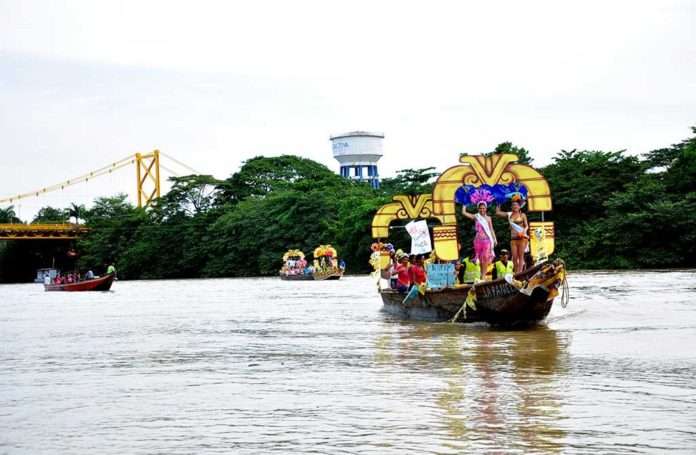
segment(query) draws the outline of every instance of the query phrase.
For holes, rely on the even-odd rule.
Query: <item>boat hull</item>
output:
[[[314,273],[314,279],[318,281],[331,280],[338,280],[343,276],[343,272],[338,270],[334,270],[327,272],[323,273],[319,272]]]
[[[286,275],[282,273],[279,274],[281,280],[290,281],[314,281],[335,280],[339,280],[343,275],[343,271],[332,271],[327,273],[315,273],[311,275]]]
[[[451,321],[456,317],[456,322],[484,322],[495,326],[514,327],[526,327],[538,324],[546,318],[553,303],[553,298],[558,293],[553,291],[560,285],[565,273],[563,262],[551,264],[552,270],[535,267],[515,276],[516,280],[525,281],[529,279],[530,283],[535,280],[544,283],[523,291],[502,279],[477,284],[474,288],[476,294],[475,309],[468,307],[461,310],[472,286],[470,285],[439,290],[427,290],[424,295],[419,294],[413,301],[404,303],[405,294],[389,289],[380,291],[385,312],[407,319],[431,321]],[[538,277],[543,274],[543,281]]]
[[[278,276],[280,276],[281,280],[288,281],[310,281],[315,279],[312,275],[290,275],[282,274],[282,273]]]
[[[108,291],[110,288],[115,278],[115,274],[110,274],[95,279],[83,281],[75,283],[57,284],[44,284],[45,291],[62,291],[69,292],[92,291]]]

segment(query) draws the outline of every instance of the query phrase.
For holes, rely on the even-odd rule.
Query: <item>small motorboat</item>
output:
[[[67,291],[71,292],[84,291],[108,291],[110,288],[115,278],[115,274],[109,274],[96,278],[73,283],[53,284],[44,284],[45,291]]]

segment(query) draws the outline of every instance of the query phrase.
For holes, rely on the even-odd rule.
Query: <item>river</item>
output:
[[[373,282],[368,277],[350,277],[334,282],[283,282],[274,278],[116,282],[109,293],[45,293],[40,285],[3,285],[0,294],[0,453],[140,454],[259,453],[521,453],[696,453],[696,271],[570,273],[571,299],[566,310],[555,304],[545,326],[527,331],[498,331],[479,326],[402,322],[384,314]]]

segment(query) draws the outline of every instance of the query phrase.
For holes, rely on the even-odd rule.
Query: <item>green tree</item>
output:
[[[4,208],[0,208],[0,223],[21,223],[21,220],[18,218],[13,205],[11,205]]]
[[[87,226],[91,229],[87,235],[77,242],[78,250],[83,252],[79,264],[85,269],[102,270],[108,262],[116,261],[119,269],[119,276],[123,278],[139,278],[149,265],[146,259],[129,250],[137,238],[139,229],[152,223],[144,209],[136,208],[127,201],[127,195],[121,194],[111,197],[105,197],[96,199],[92,208],[84,213]]]
[[[35,216],[32,221],[32,223],[48,223],[46,224],[55,223],[66,223],[69,216],[67,210],[48,206],[40,209]]]
[[[221,182],[209,175],[191,175],[180,177],[171,177],[169,180],[173,182],[172,188],[163,196],[155,202],[155,212],[159,215],[165,218],[170,218],[178,216],[193,217],[206,212],[213,207],[218,186]]]
[[[519,163],[524,164],[531,164],[533,160],[530,153],[527,149],[513,145],[511,142],[504,142],[497,145],[493,153],[502,153],[513,154],[517,155]]]
[[[321,185],[328,181],[335,182],[340,178],[325,166],[311,160],[291,155],[285,155],[277,157],[265,157],[259,156],[245,161],[241,169],[218,186],[219,193],[217,199],[218,205],[229,204],[235,204],[247,198],[254,196],[264,196],[274,191],[288,188],[295,184],[305,181],[317,185]]]
[[[416,195],[432,192],[433,185],[435,180],[438,175],[434,167],[426,167],[428,168],[410,169],[404,169],[397,171],[396,177],[383,179],[381,183],[381,189],[383,193],[391,195],[403,194]]]
[[[81,204],[79,205],[75,203],[71,203],[70,207],[67,209],[68,218],[74,218],[75,224],[79,224],[83,214],[86,212],[85,206]]]

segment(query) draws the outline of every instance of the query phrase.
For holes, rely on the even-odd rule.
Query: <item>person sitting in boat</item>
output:
[[[428,258],[424,260],[424,267],[426,267],[431,264],[437,264],[441,262],[435,251],[432,251]]]
[[[462,266],[460,270],[460,281],[463,283],[473,283],[477,280],[480,279],[481,271],[479,263],[475,260],[471,260],[469,256],[466,256],[461,262]]]
[[[74,283],[74,277],[72,273],[69,273],[67,276],[67,283],[70,284]]]
[[[412,283],[416,285],[422,285],[427,281],[426,274],[424,267],[424,260],[423,255],[418,255],[415,259],[415,263],[411,266],[410,270],[412,278]]]
[[[117,272],[115,267],[113,263],[111,263],[107,268],[107,274],[111,274],[116,275]]]
[[[396,290],[401,293],[405,293],[409,290],[411,283],[409,272],[408,260],[408,256],[404,254],[405,255],[400,256],[397,258],[399,262],[394,271],[394,274],[397,278],[396,286]]]
[[[94,279],[94,274],[92,270],[90,268],[85,274],[84,278],[85,280],[89,280]]]
[[[514,273],[514,267],[512,261],[509,260],[509,253],[507,249],[500,249],[500,259],[494,263],[492,278],[495,279],[503,279],[506,275]]]
[[[344,259],[341,258],[338,266],[341,271],[344,271],[346,267],[346,263],[345,263]]]
[[[399,259],[405,253],[400,249],[395,251],[394,250],[390,251],[390,258],[389,265],[386,269],[382,269],[382,278],[387,279],[389,283],[391,289],[397,289],[397,278],[396,269],[399,263]]]
[[[492,200],[492,196],[488,191],[476,201],[478,213],[472,214],[468,212],[466,206],[462,206],[462,214],[468,218],[474,221],[476,233],[473,243],[475,254],[481,268],[480,278],[482,281],[486,280],[486,274],[490,264],[492,264],[494,257],[494,248],[497,244],[497,240],[490,216],[486,215],[488,206],[486,200],[481,199],[490,196]]]
[[[408,266],[409,280],[411,284],[414,282],[414,279],[412,267],[415,265],[416,259],[416,255],[412,254],[411,253],[408,257]]]

